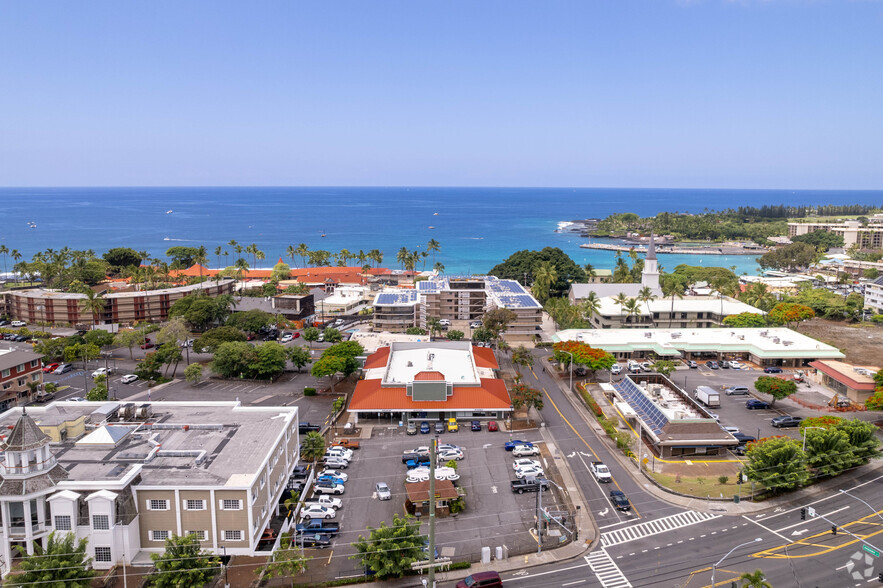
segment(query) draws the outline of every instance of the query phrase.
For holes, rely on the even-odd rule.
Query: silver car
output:
[[[379,482],[375,485],[377,496],[379,500],[391,500],[391,492],[387,484],[383,482]]]

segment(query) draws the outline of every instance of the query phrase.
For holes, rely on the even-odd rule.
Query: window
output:
[[[206,508],[204,500],[185,500],[185,510],[205,510]]]
[[[237,500],[225,499],[221,501],[221,506],[222,510],[242,510],[242,500]]]
[[[242,530],[224,530],[224,541],[242,541]]]
[[[8,383],[4,383],[2,388],[4,389],[2,390],[8,390],[11,386],[12,385]]]
[[[35,382],[39,381],[40,379],[40,375],[38,374],[33,374],[31,377],[32,381]]]
[[[19,387],[25,386],[26,384],[26,378],[19,378],[17,382]]]
[[[25,364],[21,364],[17,366],[16,369],[17,372],[21,372],[25,371]]]
[[[152,499],[147,501],[148,510],[169,510],[168,500],[162,500]]]
[[[109,530],[109,515],[93,515],[92,520],[93,518],[93,530]]]
[[[152,529],[149,533],[149,539],[152,541],[165,541],[170,536],[170,532],[165,530],[157,531]]]
[[[9,377],[10,375],[10,369],[5,369],[3,370],[2,371],[2,377],[5,378]]]
[[[196,535],[199,541],[207,541],[207,531],[203,530],[188,530],[184,532],[186,536],[191,534]]]
[[[96,546],[95,551],[94,561],[99,562],[111,562],[112,560],[111,547],[105,546],[102,547]]]
[[[38,366],[39,360],[32,360],[30,363],[30,367],[33,368],[39,367]]]
[[[71,521],[71,517],[66,515],[59,515],[54,518],[55,522],[54,526],[56,530],[63,531],[68,531],[72,530]]]

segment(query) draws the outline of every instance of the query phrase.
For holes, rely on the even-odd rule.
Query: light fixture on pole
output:
[[[734,547],[718,561],[712,565],[712,571],[711,586],[714,587],[715,585],[715,576],[716,568],[734,551],[739,548],[745,546],[750,545],[754,543],[762,541],[762,538],[758,537],[752,541],[740,544]]]

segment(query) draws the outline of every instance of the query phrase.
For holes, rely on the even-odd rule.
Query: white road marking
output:
[[[694,511],[685,511],[678,514],[615,530],[601,533],[602,546],[606,547],[620,544],[667,532],[709,520],[718,518],[722,516]]]
[[[750,519],[746,519],[765,530],[777,536],[788,543],[792,542],[788,538],[773,530],[768,527]]]

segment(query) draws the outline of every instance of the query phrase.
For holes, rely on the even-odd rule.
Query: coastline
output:
[[[751,255],[756,256],[760,255],[766,250],[751,249],[743,247],[721,245],[720,247],[710,246],[680,247],[665,245],[656,245],[657,254],[709,255],[734,255],[747,256]],[[640,254],[646,254],[647,248],[645,247],[599,243],[586,243],[578,245],[580,248],[597,250],[627,252],[634,251]]]

